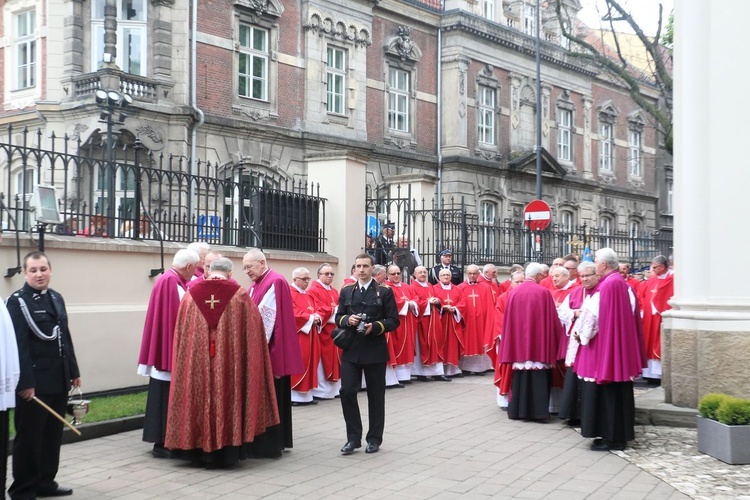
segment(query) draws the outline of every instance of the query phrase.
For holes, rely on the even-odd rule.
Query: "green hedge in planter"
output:
[[[702,417],[717,421],[726,425],[750,425],[750,400],[747,399],[737,398],[724,394],[711,393],[704,396],[700,401],[698,407],[699,413]]]

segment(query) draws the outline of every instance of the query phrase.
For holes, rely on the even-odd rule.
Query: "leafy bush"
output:
[[[702,397],[698,405],[698,411],[701,417],[710,419],[717,420],[717,411],[719,407],[729,396],[725,394],[710,393]]]
[[[750,425],[750,400],[728,397],[720,405],[716,412],[716,420],[726,425]]]

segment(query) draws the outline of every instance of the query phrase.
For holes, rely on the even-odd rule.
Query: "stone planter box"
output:
[[[728,464],[735,465],[750,464],[750,425],[731,426],[709,419],[697,415],[698,451],[710,455]]]

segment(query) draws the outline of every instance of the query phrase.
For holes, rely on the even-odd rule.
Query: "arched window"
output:
[[[611,215],[601,215],[599,222],[599,231],[600,241],[599,247],[602,248],[607,247],[611,247],[611,236],[613,235],[615,226],[613,218]]]

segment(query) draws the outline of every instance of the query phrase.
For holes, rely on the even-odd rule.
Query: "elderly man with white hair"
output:
[[[169,453],[164,446],[173,356],[173,340],[179,306],[187,288],[187,283],[192,279],[200,256],[192,250],[182,249],[175,254],[171,267],[155,282],[149,301],[142,337],[142,341],[138,363],[138,374],[149,377],[149,388],[144,422],[143,441],[154,443],[152,454],[158,458],[169,458]]]
[[[579,355],[576,361],[576,373],[583,379],[581,431],[582,436],[596,438],[590,449],[604,451],[615,449],[622,450],[634,436],[635,411],[633,388],[633,379],[640,375],[645,362],[642,334],[638,325],[639,317],[634,296],[630,288],[619,274],[617,254],[610,248],[602,248],[595,253],[596,272],[600,279],[598,290],[586,307],[587,314],[581,316],[578,336],[581,346]]]
[[[320,342],[319,337],[322,327],[322,313],[316,304],[313,296],[307,293],[311,280],[308,268],[300,267],[293,270],[290,287],[301,355],[304,369],[301,373],[291,376],[291,396],[292,406],[318,404],[313,398],[313,391],[318,385],[318,365],[320,361]]]
[[[537,263],[530,263],[525,270],[526,280],[517,287],[509,296],[506,308],[498,359],[500,363],[511,364],[513,369],[512,384],[512,393],[508,408],[509,419],[544,420],[549,419],[549,404],[551,385],[552,369],[556,363],[558,344],[562,335],[562,326],[558,317],[554,301],[549,291],[538,285],[542,278],[542,266]]]
[[[207,254],[210,252],[211,248],[209,244],[205,242],[193,242],[188,245],[187,249],[193,251],[199,256],[199,260],[195,270],[194,275],[192,279],[199,279],[204,277],[206,264],[205,262]]]

